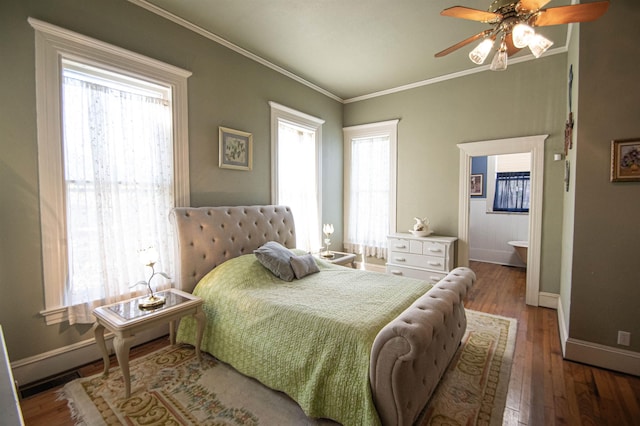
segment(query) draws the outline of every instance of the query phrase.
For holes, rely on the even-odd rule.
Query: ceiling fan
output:
[[[469,54],[470,60],[479,65],[483,63],[493,47],[496,40],[500,39],[498,48],[490,66],[491,70],[503,70],[507,68],[507,58],[528,46],[535,57],[539,57],[554,43],[534,31],[533,27],[547,26],[580,22],[594,21],[605,13],[609,5],[609,1],[601,1],[542,9],[551,0],[494,0],[486,11],[460,6],[453,6],[442,11],[440,15],[476,21],[494,26],[459,42],[435,54],[435,57],[443,57],[479,39],[483,39]]]

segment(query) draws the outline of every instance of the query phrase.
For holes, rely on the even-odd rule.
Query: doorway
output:
[[[528,230],[529,234],[529,243],[527,265],[526,292],[526,305],[539,306],[540,270],[540,256],[542,221],[543,182],[544,162],[544,143],[548,135],[533,136],[514,138],[463,143],[457,145],[460,150],[459,200],[458,253],[458,263],[466,267],[469,263],[469,220],[471,161],[472,157],[519,153],[527,152],[531,153],[531,193]]]

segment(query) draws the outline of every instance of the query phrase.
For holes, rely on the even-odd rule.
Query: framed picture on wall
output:
[[[483,192],[483,180],[484,174],[471,174],[470,179],[470,195],[473,196],[480,196],[484,195]]]
[[[610,182],[640,181],[640,138],[637,139],[613,140],[611,146],[611,173]]]
[[[235,130],[220,126],[219,129],[219,167],[224,168],[240,170],[252,170],[252,150],[253,138],[251,133]]]

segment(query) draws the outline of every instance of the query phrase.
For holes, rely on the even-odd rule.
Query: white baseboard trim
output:
[[[559,298],[559,294],[550,293],[544,292],[538,292],[538,306],[554,309],[558,309]]]
[[[563,309],[560,297],[558,298],[557,309],[559,335],[561,346],[562,354],[564,359],[566,353],[566,343],[569,337],[568,328],[568,324],[565,322]]]
[[[20,360],[11,363],[14,378],[18,385],[21,386],[39,381],[46,378],[81,366],[97,360],[102,359],[102,353],[96,344],[95,339],[91,338],[80,342]],[[170,327],[166,324],[155,328],[144,330],[135,336],[132,346],[138,345],[168,334]],[[114,353],[112,343],[113,333],[105,333],[105,339],[109,353]]]
[[[575,361],[624,373],[640,376],[640,353],[571,338],[567,338],[566,345],[565,358],[569,360]]]

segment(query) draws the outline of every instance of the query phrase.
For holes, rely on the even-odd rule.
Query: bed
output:
[[[176,287],[203,297],[207,324],[201,347],[215,357],[268,386],[291,396],[310,417],[328,418],[346,425],[413,425],[419,417],[455,352],[466,329],[466,320],[462,300],[476,278],[469,268],[457,268],[437,284],[372,272],[358,271],[317,260],[317,273],[289,281],[281,280],[259,262],[254,252],[272,241],[292,250],[294,257],[305,258],[305,253],[295,249],[295,230],[293,214],[287,206],[254,206],[175,208],[170,216],[175,228],[177,261]],[[185,317],[178,330],[178,341],[194,343],[196,327]],[[320,296],[306,293],[320,290]],[[336,326],[337,332],[328,332]]]

